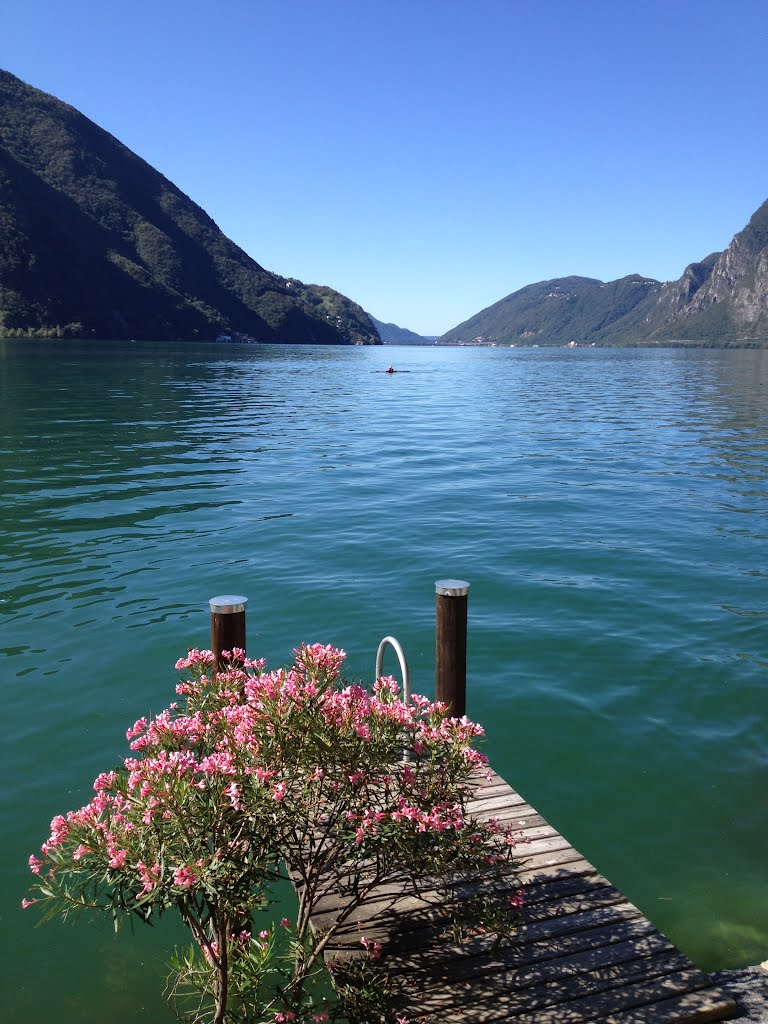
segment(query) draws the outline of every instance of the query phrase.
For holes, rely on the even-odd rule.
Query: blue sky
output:
[[[82,110],[168,177],[205,209],[229,236],[269,270],[338,288],[377,317],[429,335],[443,332],[526,283],[571,274],[611,279],[635,272],[665,280],[678,277],[687,263],[725,246],[768,195],[768,5],[761,0],[611,0],[229,0],[225,3],[169,0],[98,3],[81,0],[7,0],[0,21],[0,66]]]

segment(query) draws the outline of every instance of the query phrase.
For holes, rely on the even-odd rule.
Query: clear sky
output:
[[[339,289],[377,317],[428,335],[441,333],[525,284],[571,273],[610,280],[634,272],[664,280],[677,278],[687,264],[725,246],[768,195],[768,4],[763,0],[238,0],[134,0],[116,3],[75,0],[5,0],[0,17],[0,66],[76,107],[165,174],[212,216],[225,233],[270,271]]]

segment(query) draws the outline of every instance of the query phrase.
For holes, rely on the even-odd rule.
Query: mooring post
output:
[[[220,595],[209,600],[211,619],[211,649],[215,657],[217,669],[223,668],[222,651],[231,651],[235,648],[246,650],[246,630],[245,611],[248,599],[239,595]]]
[[[466,712],[466,669],[467,613],[469,583],[461,580],[446,579],[436,581],[436,700],[445,703],[451,716],[462,717]]]

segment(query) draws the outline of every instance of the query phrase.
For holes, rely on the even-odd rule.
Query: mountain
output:
[[[382,343],[387,344],[419,345],[432,344],[434,337],[422,336],[392,323],[384,323],[369,314],[370,318],[377,330]]]
[[[764,203],[723,253],[714,253],[699,262],[690,264],[677,281],[663,283],[634,274],[608,283],[585,277],[568,277],[532,284],[512,293],[440,337],[440,343],[517,344],[563,345],[568,343],[609,345],[701,344],[715,346],[745,346],[768,347],[768,201]]]
[[[211,218],[171,182],[77,110],[0,70],[0,335],[152,339],[203,339],[238,335],[261,341],[316,343],[379,344],[378,333],[362,308],[332,289],[283,278],[264,269],[224,235]]]
[[[439,343],[457,343],[464,342],[497,343],[562,344],[606,339],[616,334],[625,319],[637,319],[637,309],[660,287],[659,282],[635,275],[609,283],[577,276],[540,282],[524,287],[477,314],[441,337]]]

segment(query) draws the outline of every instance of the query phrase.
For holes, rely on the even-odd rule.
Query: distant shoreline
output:
[[[727,342],[720,345],[710,341],[671,340],[665,341],[606,343],[580,342],[563,344],[559,342],[530,344],[525,342],[448,342],[434,341],[427,343],[406,342],[371,344],[362,345],[348,342],[331,343],[327,342],[229,339],[225,340],[197,338],[160,339],[61,337],[47,335],[5,334],[0,336],[0,341],[49,342],[66,344],[83,343],[90,345],[107,344],[147,344],[158,345],[181,344],[200,344],[227,347],[281,346],[343,349],[356,348],[377,349],[394,347],[418,349],[445,348],[483,349],[490,348],[532,350],[576,349],[606,351],[627,350],[702,349],[722,351],[731,350],[768,350],[768,339],[760,342]]]

